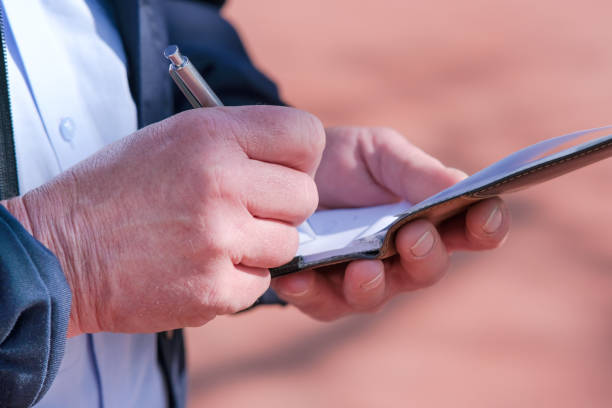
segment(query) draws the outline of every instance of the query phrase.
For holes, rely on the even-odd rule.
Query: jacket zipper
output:
[[[5,30],[5,17],[4,8],[0,5],[0,37],[2,52],[2,57],[0,60],[0,199],[7,199],[19,195],[19,191],[15,149],[13,133],[12,117],[9,90],[6,37]]]

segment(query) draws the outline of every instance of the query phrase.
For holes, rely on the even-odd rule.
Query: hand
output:
[[[102,331],[129,332],[150,332],[203,324],[219,314],[232,313],[250,306],[269,286],[269,268],[288,262],[297,251],[298,237],[296,227],[316,209],[318,198],[313,178],[326,140],[320,121],[310,115],[290,108],[260,107],[200,109],[188,111],[147,127],[101,151],[42,187],[6,203],[9,210],[22,219],[31,232],[59,257],[73,294],[69,335]]]
[[[501,244],[509,229],[510,218],[507,208],[499,198],[479,202],[468,209],[466,213],[448,220],[437,227],[425,220],[416,220],[400,229],[396,237],[397,255],[386,260],[356,260],[345,266],[329,267],[322,271],[304,271],[276,279],[271,283],[279,296],[315,318],[322,320],[332,320],[353,312],[374,311],[396,294],[429,286],[441,278],[447,269],[450,252],[457,250],[478,250],[495,248]],[[461,180],[466,175],[455,169],[449,168],[409,143],[405,138],[393,130],[382,128],[332,128],[327,130],[327,144],[316,176],[321,208],[335,208],[376,205],[406,200],[415,204]]]

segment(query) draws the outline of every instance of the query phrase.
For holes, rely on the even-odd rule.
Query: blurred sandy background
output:
[[[238,317],[218,319],[202,328],[188,331],[191,407],[372,407],[395,406],[436,407],[612,407],[612,164],[609,160],[508,198],[514,217],[514,228],[504,248],[485,254],[456,254],[450,274],[435,287],[397,299],[376,315],[360,316],[329,324],[317,323],[289,308],[261,309]],[[278,82],[287,102],[319,115],[326,124],[386,125],[396,128],[416,144],[447,163],[471,173],[520,148],[545,138],[612,122],[612,5],[609,1],[491,0],[232,0],[224,13],[237,25],[258,65]]]

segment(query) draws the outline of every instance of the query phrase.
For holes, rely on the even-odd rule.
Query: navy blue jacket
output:
[[[176,43],[205,76],[211,86],[226,105],[267,104],[282,104],[275,85],[253,66],[235,30],[218,13],[225,0],[111,0],[127,56],[129,77],[132,94],[138,108],[138,121],[140,127],[163,119],[181,110],[189,108],[185,99],[172,84],[167,72],[168,64],[162,57],[162,51],[168,44]],[[61,362],[70,309],[70,291],[56,257],[34,239],[4,208],[0,205],[0,407],[28,407],[39,401],[53,381]],[[181,330],[177,330],[172,337],[158,335],[158,356],[168,389],[170,407],[184,407],[186,393],[184,345]],[[278,298],[269,290],[258,303],[279,303]],[[2,166],[7,164],[0,161],[0,178],[3,173]]]

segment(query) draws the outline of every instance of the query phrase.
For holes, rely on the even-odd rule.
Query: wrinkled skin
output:
[[[232,313],[250,306],[270,285],[269,269],[290,261],[298,247],[297,227],[318,207],[327,208],[373,205],[405,199],[415,203],[465,177],[461,172],[446,167],[407,142],[405,138],[390,129],[334,128],[325,131],[315,116],[290,108],[260,106],[190,110],[145,128],[113,144],[39,188],[3,203],[37,239],[58,255],[73,295],[68,336],[99,332],[151,332],[204,324],[218,315]],[[413,222],[399,230],[396,241],[398,255],[385,261],[352,261],[345,270],[307,271],[273,280],[272,286],[280,296],[316,319],[331,320],[353,312],[374,311],[394,295],[434,284],[447,269],[449,252],[459,249],[478,250],[498,247],[509,229],[508,210],[498,198],[474,204],[465,215],[456,217],[437,228],[422,219]]]
[[[58,256],[73,293],[69,335],[102,331],[125,332],[150,332],[203,324],[220,314],[233,313],[251,305],[269,286],[269,268],[289,261],[297,250],[298,236],[295,228],[316,209],[318,198],[313,176],[324,148],[324,130],[317,118],[298,110],[278,107],[244,107],[190,110],[145,128],[109,146],[47,184],[6,204],[14,214],[26,214],[32,233]]]

